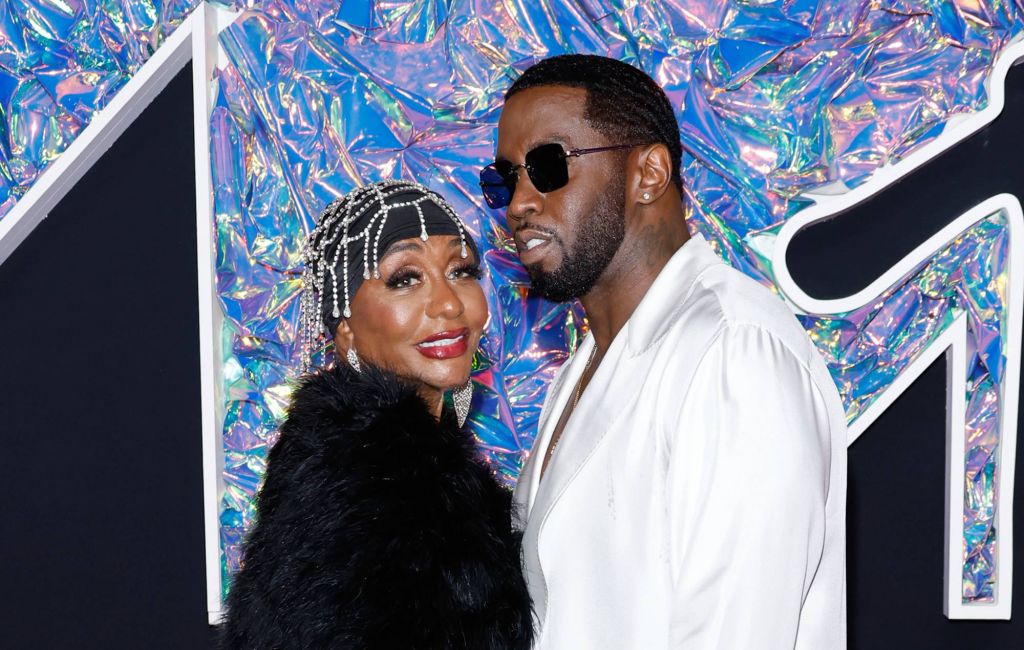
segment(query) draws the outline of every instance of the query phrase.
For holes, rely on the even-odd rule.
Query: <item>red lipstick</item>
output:
[[[468,348],[468,328],[439,332],[432,335],[416,345],[417,350],[425,357],[442,360],[456,358],[465,354]]]

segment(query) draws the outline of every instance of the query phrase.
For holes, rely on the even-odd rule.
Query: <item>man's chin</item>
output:
[[[543,271],[537,263],[533,265],[527,266],[525,268],[531,283],[532,288],[536,289],[539,285],[543,285],[546,281],[549,274]]]
[[[565,302],[573,300],[578,297],[574,292],[570,290],[556,273],[546,272],[540,269],[538,265],[532,265],[526,269],[531,281],[532,292],[552,302]]]

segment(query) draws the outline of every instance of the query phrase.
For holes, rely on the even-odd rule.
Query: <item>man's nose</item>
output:
[[[512,223],[521,221],[528,215],[540,212],[543,204],[543,194],[536,190],[525,168],[517,169],[518,179],[506,212],[506,217],[509,222],[510,228],[514,230]]]

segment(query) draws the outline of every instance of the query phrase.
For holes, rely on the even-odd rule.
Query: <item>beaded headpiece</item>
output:
[[[419,238],[425,242],[430,234],[458,234],[461,240],[461,257],[468,257],[468,247],[476,248],[455,211],[439,194],[419,184],[398,180],[385,180],[358,188],[329,204],[323,211],[316,226],[309,235],[303,255],[304,266],[301,303],[302,357],[303,370],[310,368],[313,352],[326,328],[331,338],[342,317],[351,318],[351,297],[366,278],[380,278],[379,262],[381,254],[393,240],[414,236],[418,219]]]

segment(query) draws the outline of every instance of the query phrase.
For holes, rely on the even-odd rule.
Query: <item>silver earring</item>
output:
[[[463,385],[453,390],[452,397],[459,427],[463,426],[468,416],[472,400],[473,388],[473,383],[471,379]]]
[[[646,191],[642,193],[642,198],[645,200],[650,200],[651,196],[649,192]]]
[[[355,349],[350,347],[347,351],[346,355],[346,359],[350,366],[357,372],[361,372],[360,361],[356,352]]]

